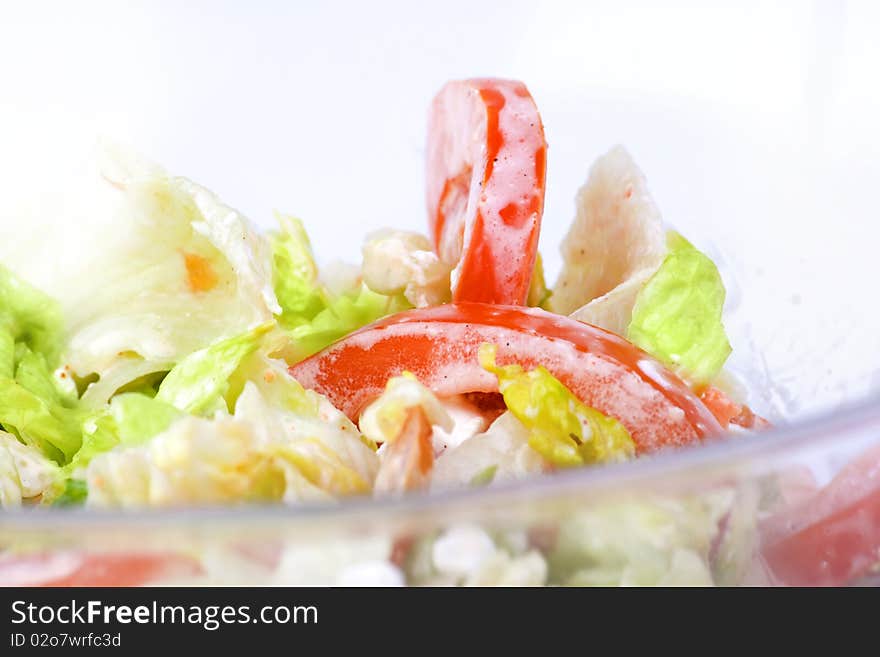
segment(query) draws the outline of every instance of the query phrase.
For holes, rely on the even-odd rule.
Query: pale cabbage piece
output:
[[[363,280],[372,291],[387,295],[403,294],[414,307],[424,307],[448,302],[451,298],[450,275],[452,267],[439,259],[426,236],[413,232],[387,229],[370,234],[362,248],[363,262]]]
[[[238,374],[246,380],[235,404],[235,416],[251,422],[255,426],[258,437],[266,444],[281,439],[287,444],[306,441],[300,452],[315,453],[315,443],[322,446],[321,452],[325,457],[328,450],[345,469],[352,471],[360,479],[371,487],[379,467],[379,461],[373,444],[362,436],[355,424],[343,413],[334,407],[327,398],[311,390],[307,390],[287,373],[286,363],[258,352],[252,355]],[[347,481],[355,480],[348,474]]]
[[[456,447],[466,440],[487,430],[490,423],[490,418],[463,395],[455,395],[438,399],[453,423],[450,430],[435,424],[433,428],[432,441],[435,454],[440,454],[447,449]]]
[[[435,535],[424,536],[411,547],[405,568],[409,584],[436,586],[541,586],[546,584],[548,569],[545,559],[538,551],[530,548],[525,541],[512,541],[502,533],[495,535],[476,525],[468,524],[457,524],[449,527]]]
[[[560,524],[554,547],[548,554],[550,584],[596,586],[710,585],[714,583],[710,567],[710,551],[722,518],[730,509],[732,498],[728,490],[687,499],[660,498],[649,500],[639,499],[597,502],[595,506],[567,517]]]
[[[236,404],[234,417],[220,413],[212,419],[184,416],[147,442],[133,447],[121,445],[94,456],[85,469],[89,506],[174,506],[215,503],[329,501],[340,496],[369,493],[378,467],[377,457],[361,439],[355,427],[326,401],[289,378],[283,380],[277,377],[265,377],[262,391],[254,381],[246,382]],[[273,404],[272,400],[295,399],[295,403]],[[287,390],[274,392],[275,385]]]
[[[666,253],[666,245],[660,212],[650,194],[645,177],[624,148],[617,146],[598,159],[592,167],[587,181],[576,196],[576,217],[562,244],[563,267],[549,300],[549,306],[556,313],[567,314],[621,334],[629,322],[628,314],[635,300],[637,281],[645,281],[647,272],[653,273],[660,265]]]
[[[12,508],[20,506],[23,501],[35,499],[39,497],[57,483],[61,474],[60,468],[52,461],[44,456],[35,448],[23,444],[10,434],[0,430],[0,508]]]
[[[447,449],[435,459],[431,482],[432,489],[437,490],[470,486],[490,469],[492,473],[491,479],[484,485],[491,485],[541,474],[547,467],[546,462],[529,444],[530,431],[509,411],[499,416],[485,432],[464,440],[460,445]]]
[[[378,470],[378,457],[361,439],[356,427],[341,413],[314,392],[300,389],[305,394],[316,399],[317,414],[303,413],[294,408],[271,404],[254,382],[248,382],[236,405],[235,417],[247,421],[253,427],[255,439],[260,448],[277,455],[288,478],[288,485],[283,501],[290,503],[305,500],[324,500],[370,492]],[[276,380],[271,384],[288,385],[289,382]]]
[[[542,586],[546,584],[548,568],[545,558],[536,550],[531,550],[522,555],[512,556],[504,550],[497,550],[482,562],[477,570],[469,575],[463,582],[463,586],[494,586],[509,587],[514,586],[531,587]]]
[[[656,273],[656,269],[645,269],[637,272],[607,293],[591,301],[574,312],[571,316],[580,321],[605,329],[621,336],[625,336],[632,319],[632,312],[639,294],[652,276]]]
[[[299,541],[286,545],[282,554],[279,566],[273,579],[274,583],[290,586],[332,586],[369,584],[368,579],[379,586],[395,586],[401,584],[403,577],[399,570],[387,561],[392,551],[392,540],[386,536],[378,535],[365,537],[355,537],[317,544]],[[365,573],[364,569],[371,569],[373,573]]]
[[[319,281],[318,267],[315,262],[310,241],[302,222],[294,217],[281,214],[275,214],[280,228],[269,236],[273,255],[273,280],[276,297],[282,310],[278,320],[282,326],[291,327],[310,321],[329,304],[328,295]]]
[[[79,376],[95,373],[113,381],[85,394],[90,405],[97,406],[106,401],[116,388],[144,374],[164,370],[188,354],[222,338],[238,334],[270,320],[280,311],[272,286],[271,257],[268,242],[244,216],[224,204],[209,191],[188,180],[170,176],[155,165],[146,164],[117,150],[104,156],[104,185],[96,195],[94,215],[79,233],[56,231],[70,241],[72,236],[85,243],[58,243],[57,250],[79,249],[83,256],[59,276],[53,277],[46,291],[60,301],[66,322],[68,342],[63,361]],[[100,249],[91,245],[100,237]]]
[[[247,423],[229,417],[210,420],[188,416],[176,421],[164,432],[142,446],[132,447],[119,447],[95,456],[86,468],[88,491],[87,506],[164,506],[280,500],[285,488],[284,473],[264,450],[257,449],[252,430]]]

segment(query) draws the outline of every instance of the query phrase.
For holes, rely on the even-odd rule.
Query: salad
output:
[[[449,82],[433,100],[427,131],[427,233],[396,227],[365,236],[361,266],[317,266],[304,221],[283,213],[267,235],[210,191],[115,146],[105,145],[100,172],[108,201],[93,236],[102,243],[101,256],[38,287],[27,274],[34,266],[19,253],[0,253],[0,501],[3,507],[145,508],[257,503],[295,505],[483,486],[640,458],[767,427],[723,370],[731,348],[722,323],[725,286],[712,260],[684,236],[665,226],[641,170],[622,146],[597,158],[576,198],[576,215],[561,248],[564,267],[552,287],[544,278],[539,246],[548,154],[540,115],[527,87],[518,81],[479,79]],[[619,508],[581,517],[558,529],[553,549],[543,555],[473,527],[454,528],[444,536],[407,541],[404,557],[390,559],[388,545],[362,547],[362,552],[383,555],[387,578],[413,582],[544,583],[553,572],[559,583],[627,583],[622,573],[578,566],[602,560],[588,551],[629,555],[631,582],[674,583],[675,572],[712,579],[706,560],[719,526],[731,525],[733,501],[742,502],[741,492],[710,504]],[[645,521],[700,518],[670,540],[668,551],[642,532]],[[469,570],[455,560],[456,540],[482,552],[481,568]],[[785,550],[792,533],[778,529],[771,558]],[[154,567],[121,559],[126,574]],[[15,565],[23,559],[11,549],[0,562]],[[815,518],[801,521],[798,532],[813,526]],[[586,548],[582,536],[603,537]]]

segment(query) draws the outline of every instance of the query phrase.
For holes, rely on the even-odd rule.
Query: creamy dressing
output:
[[[452,420],[451,429],[447,430],[440,426],[434,425],[432,439],[435,456],[442,454],[445,450],[457,447],[466,440],[485,431],[489,425],[489,418],[466,399],[463,395],[455,395],[455,396],[443,398],[439,400]]]

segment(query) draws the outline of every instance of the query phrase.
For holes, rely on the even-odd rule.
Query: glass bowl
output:
[[[26,8],[0,21],[0,51],[29,52],[44,38],[52,43],[7,83],[20,94],[0,100],[1,173],[11,182],[0,205],[4,242],[16,244],[15,224],[64,205],[63,182],[80,175],[83,154],[97,131],[132,141],[169,168],[206,184],[259,223],[270,227],[274,207],[302,215],[321,259],[357,259],[364,232],[387,225],[423,230],[423,122],[432,93],[448,78],[490,74],[526,80],[542,112],[549,143],[548,184],[541,247],[550,281],[559,270],[558,246],[574,214],[573,197],[595,157],[623,142],[645,173],[665,219],[716,260],[728,287],[725,322],[735,351],[727,369],[774,428],[635,462],[466,491],[391,500],[353,500],[322,507],[180,509],[134,513],[30,510],[0,515],[0,582],[82,584],[206,583],[219,584],[877,584],[880,555],[880,323],[875,267],[880,231],[873,191],[880,176],[880,90],[873,84],[878,12],[869,5],[814,3],[809,11],[783,6],[659,8],[648,2],[577,7],[549,2],[516,4],[503,13],[451,1],[442,15],[393,3],[352,9],[352,20],[341,26],[329,10],[219,8],[208,18],[168,2],[135,9],[102,9],[102,22],[80,7],[53,26]],[[74,89],[49,54],[66,45],[68,65],[82,72]],[[51,88],[66,90],[68,102],[59,105],[46,95]],[[101,26],[116,23],[124,44]],[[181,36],[195,29],[205,37],[197,43]],[[39,258],[39,243],[25,245]]]

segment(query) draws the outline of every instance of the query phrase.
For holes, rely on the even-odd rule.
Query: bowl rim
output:
[[[4,536],[18,531],[61,534],[73,531],[159,528],[180,529],[196,524],[230,528],[239,525],[322,522],[391,518],[404,515],[420,517],[456,508],[482,508],[489,505],[502,506],[521,501],[538,502],[591,492],[641,488],[669,481],[674,474],[678,483],[696,479],[687,474],[712,472],[717,476],[749,463],[753,467],[758,456],[761,460],[751,474],[770,470],[777,458],[795,457],[811,450],[837,449],[842,442],[872,435],[880,442],[880,394],[871,394],[865,398],[758,432],[747,434],[726,434],[725,438],[703,445],[595,468],[582,468],[506,482],[483,488],[464,488],[383,498],[355,497],[329,503],[226,505],[128,509],[107,509],[23,507],[0,511]]]

